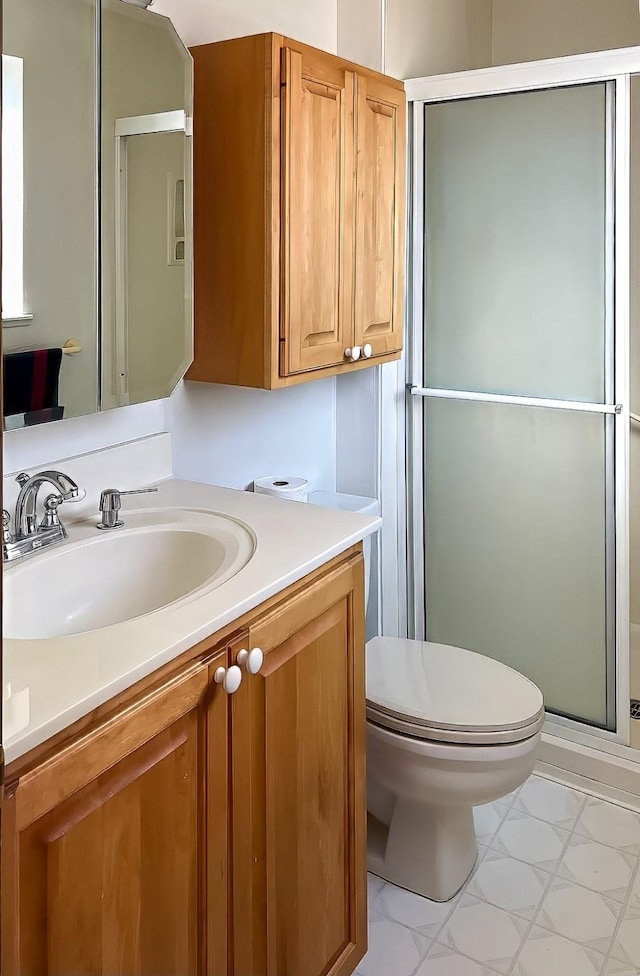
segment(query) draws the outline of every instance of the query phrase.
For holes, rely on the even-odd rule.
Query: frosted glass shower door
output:
[[[425,590],[425,621],[428,640],[471,648],[516,668],[541,686],[549,710],[600,727],[615,728],[613,491],[614,379],[613,356],[613,159],[610,147],[614,104],[608,82],[424,105],[425,282],[423,387]]]

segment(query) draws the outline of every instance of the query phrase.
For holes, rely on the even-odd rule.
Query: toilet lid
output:
[[[503,664],[478,653],[453,646],[401,639],[375,638],[366,645],[367,714],[370,721],[419,737],[455,741],[517,741],[535,733],[545,719],[542,693],[529,679]]]

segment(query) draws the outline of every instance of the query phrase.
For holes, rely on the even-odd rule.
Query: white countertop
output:
[[[213,634],[377,530],[382,523],[379,518],[171,478],[159,484],[158,494],[127,497],[127,511],[151,511],[157,508],[195,509],[230,516],[247,524],[256,536],[256,551],[247,565],[233,578],[193,599],[101,630],[46,640],[4,640],[3,645],[4,683],[3,692],[6,762],[11,762],[131,685]],[[74,542],[74,524],[66,524],[70,538],[64,545]],[[34,592],[34,613],[38,613],[38,595]]]

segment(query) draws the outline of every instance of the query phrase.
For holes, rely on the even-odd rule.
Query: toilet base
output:
[[[436,902],[447,902],[462,888],[472,872],[477,859],[477,850],[472,807],[463,805],[450,807],[430,806],[397,797],[389,827],[368,813],[368,869],[376,875],[396,885],[410,890]]]
[[[473,808],[505,796],[522,784],[532,772],[541,732],[512,743],[463,745],[410,737],[367,721],[367,809],[379,824],[371,830],[368,840],[368,863],[372,872],[393,883],[438,902],[448,901],[462,888],[473,870],[477,855],[473,815]]]

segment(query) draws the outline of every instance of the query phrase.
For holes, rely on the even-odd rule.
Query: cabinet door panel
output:
[[[362,564],[359,560],[331,574],[250,630],[250,643],[266,652],[262,673],[249,678],[232,703],[234,817],[234,917],[251,908],[252,948],[245,945],[250,923],[235,935],[235,976],[344,976],[353,972],[366,947],[366,895],[364,765],[365,709],[364,705]]]
[[[212,754],[217,758],[214,787],[227,793],[227,697],[212,681],[210,666],[204,663],[120,716],[24,778],[8,802],[10,817],[3,824],[3,908],[3,971],[9,976],[67,976],[81,973],[86,976],[169,976],[207,973],[226,976],[226,915],[207,931],[207,906],[227,897],[227,824],[218,818],[207,827],[208,807],[206,781]],[[59,780],[57,801],[38,811],[36,800],[49,784],[52,769]],[[182,712],[157,729],[157,717],[176,695]],[[224,942],[225,958],[206,949],[214,934]],[[120,755],[113,752],[114,730],[120,728]],[[137,744],[141,724],[147,723],[147,741]],[[78,770],[84,768],[92,773],[78,786]],[[101,772],[95,773],[96,758],[103,755]],[[225,663],[226,650],[213,663]]]
[[[283,51],[284,86],[282,92],[283,121],[282,130],[282,167],[284,183],[282,198],[282,251],[281,368],[284,375],[343,363],[345,349],[351,342],[352,329],[353,197],[354,188],[353,137],[354,74],[332,64],[330,56],[303,54],[286,47]]]
[[[115,768],[81,790],[22,832],[19,839],[20,947],[25,972],[36,974],[148,974],[195,973],[198,952],[196,918],[198,830],[197,789],[197,717],[193,713],[181,719]]]
[[[280,649],[292,655],[264,678],[269,686],[266,721],[267,791],[272,832],[272,865],[274,869],[270,895],[274,914],[272,932],[275,937],[275,973],[321,975],[349,942],[349,892],[344,880],[349,877],[349,851],[343,830],[349,814],[348,689],[349,682],[347,644],[348,607],[345,599],[300,633],[306,645],[298,651],[295,636]]]
[[[381,81],[358,76],[356,120],[357,136],[356,268],[355,273],[355,345],[372,344],[374,356],[402,349],[405,212],[404,195],[405,173],[405,121],[406,113],[404,92],[386,85]]]

